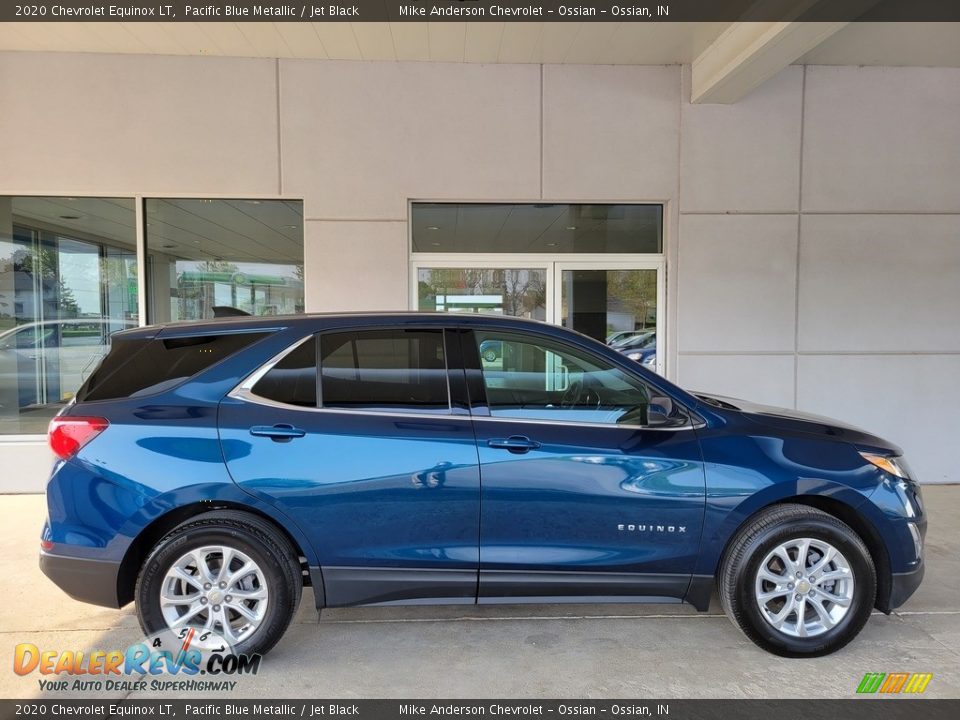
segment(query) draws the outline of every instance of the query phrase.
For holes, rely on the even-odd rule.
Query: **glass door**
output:
[[[641,265],[630,263],[601,263],[586,261],[582,262],[558,262],[554,264],[555,322],[604,342],[650,369],[662,374],[664,370],[664,353],[657,353],[658,325],[662,325],[660,311],[663,306],[663,266],[659,261]]]
[[[547,261],[542,259],[488,256],[483,258],[451,260],[421,258],[412,263],[412,308],[423,311],[500,314],[546,321],[573,329],[607,344],[654,371],[664,375],[666,353],[657,351],[658,330],[663,328],[665,262],[661,259],[642,261],[622,259],[604,260]],[[496,349],[490,349],[490,360],[495,361]]]
[[[438,263],[415,267],[416,294],[415,307],[422,311],[442,311],[460,313],[478,313],[499,314],[547,321],[550,317],[548,284],[549,276],[547,266],[509,266],[505,264],[442,266]]]

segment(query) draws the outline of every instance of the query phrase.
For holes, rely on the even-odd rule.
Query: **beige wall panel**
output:
[[[229,58],[41,53],[1,53],[0,58],[0,95],[5,99],[0,118],[0,192],[155,193],[264,194],[278,192],[275,61]]]
[[[572,199],[607,199],[665,200],[676,196],[678,168],[680,66],[578,66],[548,65],[543,68],[544,79],[543,100],[543,193],[545,198]]]
[[[681,215],[678,260],[678,351],[793,351],[795,346],[797,219],[796,215]]]
[[[281,61],[284,192],[305,196],[307,217],[329,219],[405,219],[409,198],[482,200],[486,199],[537,198],[539,191],[539,68],[535,66],[422,63],[361,63],[314,61]]]
[[[392,311],[408,309],[407,226],[405,222],[352,222],[308,221],[305,228],[306,308],[308,312],[381,310]]]

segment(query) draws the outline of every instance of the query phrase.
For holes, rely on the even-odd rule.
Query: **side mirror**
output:
[[[673,410],[673,402],[669,397],[661,396],[651,396],[647,412],[647,426],[662,426],[668,423]]]

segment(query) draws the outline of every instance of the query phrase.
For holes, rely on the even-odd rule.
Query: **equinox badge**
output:
[[[677,533],[686,533],[686,526],[662,525],[631,524],[617,524],[618,531],[637,532]]]

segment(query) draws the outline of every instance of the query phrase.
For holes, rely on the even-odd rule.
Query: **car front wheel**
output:
[[[814,657],[829,654],[843,647],[859,633],[872,611],[876,593],[876,571],[868,549],[852,528],[829,514],[804,505],[784,504],[768,508],[750,520],[731,542],[721,564],[718,586],[721,602],[727,615],[757,645],[775,654],[788,657]]]
[[[245,513],[230,511],[215,511],[198,516],[178,526],[157,543],[141,569],[135,592],[138,616],[142,629],[149,635],[170,631],[179,636],[186,630],[195,629],[198,636],[210,633],[228,644],[234,654],[266,653],[281,638],[296,612],[302,591],[302,575],[296,556],[283,535],[265,521]]]

